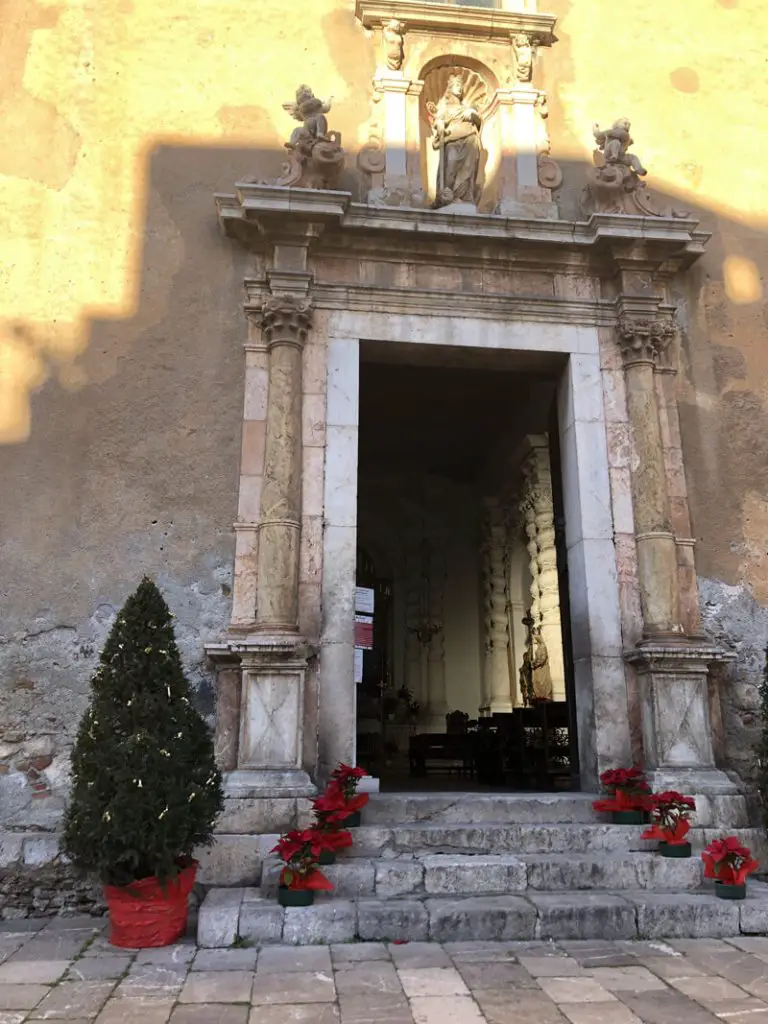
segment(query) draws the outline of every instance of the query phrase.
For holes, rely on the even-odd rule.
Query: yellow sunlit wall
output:
[[[72,541],[72,516],[91,531],[93,556],[109,548],[117,528],[141,530],[140,502],[195,503],[212,511],[222,535],[234,513],[236,458],[222,443],[238,434],[241,324],[238,310],[245,259],[217,234],[211,194],[244,177],[266,177],[277,170],[292,121],[282,107],[302,80],[333,101],[332,122],[352,154],[365,137],[375,57],[369,36],[355,20],[353,0],[4,0],[0,108],[4,143],[0,155],[0,434],[3,477],[15,482],[3,515],[16,540],[14,569],[33,574]],[[732,583],[748,582],[761,601],[768,601],[763,542],[768,528],[768,473],[762,451],[768,394],[764,281],[768,258],[768,172],[764,152],[768,128],[764,43],[768,35],[768,6],[761,0],[541,0],[540,8],[558,15],[557,44],[541,56],[535,83],[548,91],[553,155],[566,169],[565,210],[581,188],[592,148],[591,124],[627,115],[652,187],[696,214],[714,235],[705,258],[691,273],[685,296],[691,329],[683,345],[680,399],[700,571]],[[154,407],[177,401],[177,422],[149,436]],[[157,482],[158,462],[178,457],[186,475],[167,488]],[[126,445],[134,461],[119,461]],[[71,561],[72,581],[83,565]]]

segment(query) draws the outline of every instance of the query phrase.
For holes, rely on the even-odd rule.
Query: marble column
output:
[[[699,637],[686,637],[680,621],[677,546],[671,524],[668,485],[655,374],[665,351],[675,334],[674,310],[653,297],[622,295],[617,302],[617,334],[624,362],[632,454],[632,496],[644,627],[642,642],[625,656],[635,667],[642,686],[643,744],[645,761],[654,789],[679,789],[696,797],[697,824],[729,827],[747,824],[746,802],[735,785],[715,764],[709,705],[708,669],[713,663],[730,659],[725,651]]]
[[[490,650],[489,655],[489,703],[490,713],[507,713],[513,711],[513,702],[509,661],[509,647],[510,643],[508,618],[505,561],[506,533],[505,512],[497,498],[486,498],[484,502],[487,518],[489,546],[488,551],[489,629]]]
[[[632,312],[623,306],[618,319],[618,334],[624,363],[630,431],[633,453],[631,478],[639,577],[645,636],[681,634],[675,537],[670,524],[668,489],[654,373],[657,361],[675,333],[674,319],[670,310]]]
[[[526,497],[525,503],[526,527],[530,560],[532,602],[531,613],[535,626],[540,626],[542,638],[547,648],[554,700],[565,700],[565,680],[561,617],[552,485],[548,442],[544,434],[529,438],[530,450],[522,465]]]
[[[299,550],[301,525],[301,455],[302,351],[311,322],[311,309],[308,301],[291,295],[272,295],[265,301],[262,311],[261,327],[268,353],[269,375],[264,468],[259,525],[258,578],[256,630],[263,633],[298,633]]]
[[[428,718],[430,732],[444,732],[446,728],[446,715],[450,710],[447,702],[446,683],[444,631],[445,565],[445,553],[441,546],[437,545],[433,548],[430,563],[429,596],[429,619],[435,626],[435,631],[427,648]]]
[[[428,697],[422,677],[422,648],[416,632],[421,612],[421,559],[418,545],[414,540],[406,549],[405,570],[406,577],[405,616],[405,679],[406,685],[420,705],[420,718],[425,716]]]
[[[490,715],[491,646],[491,594],[490,533],[486,511],[481,525],[482,537],[479,549],[482,589],[481,672],[480,687],[481,691],[479,713],[480,717],[486,717]]]

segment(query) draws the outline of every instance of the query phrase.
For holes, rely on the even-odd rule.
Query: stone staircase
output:
[[[275,903],[280,865],[273,857],[263,862],[260,888],[211,889],[199,911],[198,940],[201,946],[226,946],[235,941],[304,943],[364,940],[498,940],[689,937],[752,934],[768,931],[768,886],[750,880],[748,899],[741,903],[718,900],[703,879],[699,851],[719,831],[693,829],[694,856],[687,860],[665,859],[653,852],[655,844],[640,840],[641,827],[603,824],[592,809],[593,794],[488,795],[484,794],[376,794],[363,813],[363,825],[353,831],[355,845],[322,870],[336,887],[333,893],[318,897],[313,908],[283,909]],[[758,856],[765,839],[759,830],[737,830]]]

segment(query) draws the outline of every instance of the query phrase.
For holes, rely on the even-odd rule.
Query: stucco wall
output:
[[[3,298],[0,328],[0,538],[0,721],[6,731],[0,753],[0,820],[50,822],[51,797],[32,803],[35,778],[16,768],[39,756],[44,785],[55,790],[64,777],[66,743],[84,703],[87,680],[113,613],[144,572],[155,574],[176,612],[184,657],[211,709],[200,646],[228,621],[242,404],[242,279],[249,266],[243,253],[219,236],[210,195],[239,179],[274,175],[293,122],[282,108],[301,79],[335,100],[331,119],[351,155],[365,141],[375,55],[347,0],[264,0],[124,1],[106,5],[8,0],[4,8],[0,113],[6,144],[0,154],[0,258]],[[591,123],[627,115],[653,186],[696,214],[715,237],[678,292],[683,329],[679,399],[697,562],[703,578],[704,621],[740,651],[725,698],[726,753],[733,765],[746,767],[758,650],[768,636],[768,462],[763,451],[768,417],[768,353],[765,349],[768,179],[762,148],[768,126],[762,43],[768,31],[768,10],[762,0],[680,0],[676,3],[554,0],[540,5],[558,15],[558,44],[542,55],[535,81],[549,93],[551,148],[567,175],[560,199],[562,216],[574,216],[591,152]],[[357,193],[360,186],[351,172],[343,183]]]

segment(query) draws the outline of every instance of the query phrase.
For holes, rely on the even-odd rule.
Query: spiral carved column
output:
[[[524,480],[524,496],[521,508],[524,518],[530,564],[532,601],[530,612],[535,630],[538,626],[547,651],[554,700],[565,699],[565,681],[563,647],[553,499],[548,442],[543,437],[529,438],[530,450],[522,465]]]

